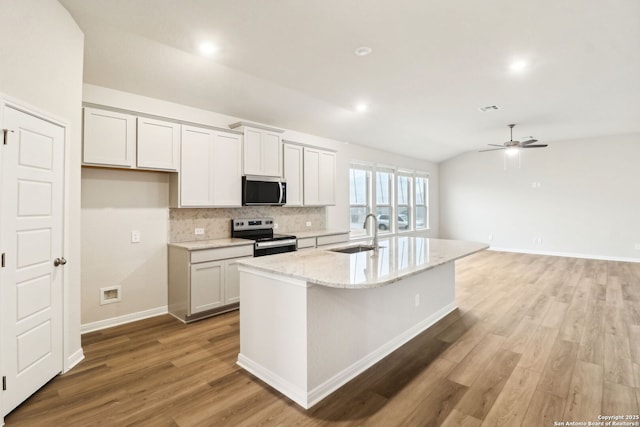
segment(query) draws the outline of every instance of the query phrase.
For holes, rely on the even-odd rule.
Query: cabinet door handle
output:
[[[53,263],[56,267],[61,265],[65,265],[67,262],[67,260],[63,257],[61,258],[56,258]]]

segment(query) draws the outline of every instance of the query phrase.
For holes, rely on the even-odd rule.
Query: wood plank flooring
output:
[[[239,319],[237,311],[186,326],[167,315],[83,335],[82,341],[86,359],[67,374],[58,376],[5,418],[6,426],[357,426],[553,426],[555,421],[598,421],[598,415],[639,414],[640,392],[640,264],[541,256],[486,251],[456,262],[456,297],[459,309],[308,411],[306,411],[235,365],[239,344]]]

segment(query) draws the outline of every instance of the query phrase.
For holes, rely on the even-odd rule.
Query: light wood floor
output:
[[[44,426],[134,425],[225,426],[361,425],[366,426],[553,426],[555,421],[597,421],[598,415],[637,414],[640,397],[640,264],[503,253],[485,251],[456,263],[458,310],[307,412],[234,365],[239,348],[238,313],[234,312],[186,326],[167,315],[84,335],[82,341],[86,359],[69,373],[57,377],[5,419],[7,426],[31,425]]]

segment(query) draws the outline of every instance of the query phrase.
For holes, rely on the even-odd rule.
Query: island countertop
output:
[[[351,254],[332,252],[331,249],[370,243],[370,241],[356,242],[309,250],[285,253],[263,257],[243,259],[237,264],[266,272],[303,280],[310,284],[315,284],[330,287],[351,289],[379,287],[393,283],[407,277],[472,254],[488,248],[484,243],[406,236],[380,239],[380,248],[377,254],[372,251],[368,251]]]

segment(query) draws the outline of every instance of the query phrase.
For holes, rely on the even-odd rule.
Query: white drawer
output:
[[[307,238],[301,238],[297,239],[297,249],[311,248],[315,248],[316,244],[316,238],[314,237],[309,237]]]
[[[337,243],[348,242],[349,240],[349,236],[348,232],[343,234],[332,235],[326,236],[318,236],[317,239],[317,246],[320,246],[333,244]]]
[[[208,249],[191,251],[191,263],[196,263],[242,257],[253,256],[253,244],[248,245],[243,245]]]

